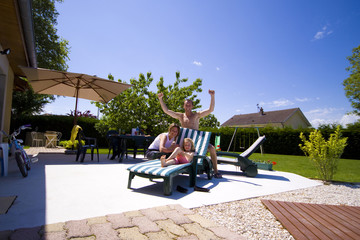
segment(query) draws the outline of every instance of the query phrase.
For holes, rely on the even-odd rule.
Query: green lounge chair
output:
[[[233,165],[240,167],[241,171],[245,172],[247,176],[251,177],[255,177],[258,173],[257,169],[257,165],[248,158],[251,154],[255,152],[266,139],[265,136],[260,136],[247,150],[240,154],[235,153],[223,152],[217,152],[218,159],[218,163],[232,164]],[[228,158],[231,157],[233,158]]]
[[[208,132],[184,128],[181,128],[179,136],[177,142],[178,144],[182,143],[184,138],[190,138],[194,141],[196,154],[193,159],[191,163],[184,164],[172,165],[162,168],[160,160],[153,160],[142,163],[136,164],[128,168],[129,172],[128,187],[130,190],[132,179],[136,176],[152,179],[161,178],[164,180],[164,195],[171,195],[173,187],[173,178],[178,175],[182,173],[189,173],[190,177],[189,182],[190,187],[194,187],[196,182],[196,176],[198,172],[198,165],[201,171],[207,171],[208,179],[211,174],[212,168],[210,160],[206,158],[206,154],[211,134],[212,133]]]

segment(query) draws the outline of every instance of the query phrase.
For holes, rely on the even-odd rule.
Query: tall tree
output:
[[[162,76],[157,84],[157,93],[153,92],[148,89],[153,81],[153,79],[150,72],[145,75],[140,74],[138,80],[134,79],[130,80],[131,87],[115,98],[108,103],[104,104],[100,103],[95,103],[103,115],[96,127],[99,131],[104,133],[110,129],[121,129],[129,132],[131,128],[138,127],[143,130],[148,134],[155,135],[166,130],[171,123],[178,121],[169,116],[162,111],[157,95],[160,91],[164,93],[164,101],[171,110],[182,112],[184,100],[188,98],[194,101],[194,109],[201,108],[200,101],[197,97],[196,93],[202,91],[200,87],[202,83],[202,79],[197,79],[191,84],[187,86],[179,86],[183,83],[185,83],[189,80],[186,78],[180,78],[180,73],[176,71],[176,79],[174,83],[164,87],[164,80]],[[109,79],[115,79],[110,74]]]
[[[55,25],[57,25],[57,18],[59,14],[55,7],[55,2],[63,2],[63,0],[32,0],[32,7],[34,27],[35,43],[38,67],[64,71],[68,69],[66,62],[68,59],[69,50],[68,41],[59,37]],[[45,104],[50,103],[55,100],[54,95],[43,95],[35,94],[32,89],[28,89],[23,92],[16,91],[13,93],[12,110],[13,118],[17,118],[21,115],[31,115],[40,113],[45,105]]]
[[[351,66],[345,69],[350,72],[350,76],[342,82],[345,90],[346,97],[350,100],[351,104],[351,105],[354,109],[353,113],[354,113],[359,116],[360,116],[360,44],[358,47],[353,49],[352,54],[353,55],[346,58],[349,60]]]
[[[34,27],[36,50],[38,66],[42,68],[52,69],[61,71],[65,71],[69,68],[65,61],[69,60],[69,42],[57,35],[57,30],[55,26],[57,25],[57,18],[59,14],[55,7],[55,2],[63,3],[63,0],[33,0],[32,6],[33,14]]]

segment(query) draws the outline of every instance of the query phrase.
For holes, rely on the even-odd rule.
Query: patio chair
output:
[[[62,133],[61,132],[57,132],[57,145],[59,145],[62,135]]]
[[[173,178],[178,175],[182,173],[189,173],[189,183],[190,187],[194,187],[196,182],[196,177],[199,164],[207,166],[212,162],[205,156],[206,154],[211,134],[212,133],[208,132],[184,128],[181,128],[179,136],[177,142],[179,144],[183,142],[183,139],[189,137],[194,141],[196,154],[193,159],[191,163],[172,165],[162,168],[160,160],[153,160],[142,163],[135,164],[126,169],[129,170],[128,188],[131,189],[131,183],[132,179],[137,176],[151,179],[162,178],[164,182],[164,195],[171,195],[173,187]]]
[[[119,147],[119,140],[117,138],[111,137],[111,135],[116,134],[118,134],[118,131],[114,130],[109,130],[106,135],[106,139],[108,144],[108,154],[107,158],[109,158],[111,151],[113,151],[113,155],[114,157],[119,154],[118,150],[117,150]]]
[[[126,153],[126,158],[128,158],[128,153],[133,153],[133,158],[136,158],[137,152],[141,149],[144,156],[145,156],[147,150],[149,145],[150,145],[155,138],[156,137],[147,137],[139,135],[140,136],[133,136],[132,139],[128,139],[128,141],[126,141],[126,147],[125,145],[126,150],[125,155]]]
[[[39,137],[39,133],[34,131],[32,133],[31,131],[32,143],[33,148],[35,145],[36,147],[43,146],[43,138],[41,138]]]
[[[257,166],[254,162],[249,159],[249,156],[255,152],[263,143],[266,139],[265,136],[260,136],[247,150],[240,154],[235,153],[223,152],[217,152],[218,159],[218,163],[222,163],[236,165],[234,166],[240,167],[241,171],[245,172],[247,176],[251,177],[255,177],[256,176],[258,172],[257,170]]]
[[[84,162],[85,154],[86,156],[87,149],[91,148],[91,159],[93,162],[94,149],[98,150],[97,151],[97,159],[99,163],[99,149],[97,143],[97,139],[95,138],[90,137],[86,137],[82,129],[79,129],[77,135],[78,145],[76,157],[76,160],[77,162],[81,154],[81,157],[80,162]]]

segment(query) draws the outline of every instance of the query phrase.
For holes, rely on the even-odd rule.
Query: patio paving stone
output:
[[[0,231],[0,239],[10,239],[15,240],[34,239],[59,240],[82,239],[87,240],[92,239],[97,240],[102,239],[106,240],[127,239],[180,239],[184,240],[201,239],[244,239],[243,237],[223,227],[219,227],[213,222],[193,213],[191,210],[184,208],[180,205],[171,205],[167,206],[154,208],[109,215],[103,217],[99,217],[80,220],[73,220],[62,223],[49,224],[44,226],[29,228],[23,228],[12,231]],[[163,215],[161,210],[165,210]]]

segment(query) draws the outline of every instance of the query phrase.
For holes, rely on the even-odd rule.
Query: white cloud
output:
[[[332,34],[333,32],[332,30],[328,30],[328,27],[327,26],[323,26],[321,30],[317,32],[313,38],[313,41],[322,39],[326,36]]]
[[[321,125],[325,125],[330,124],[337,123],[337,122],[333,120],[318,119],[314,119],[310,121],[310,122],[312,126],[312,127],[317,128]]]
[[[202,63],[198,61],[193,61],[193,64],[198,66],[202,66]]]
[[[314,109],[307,112],[306,113],[306,114],[316,117],[328,116],[329,114],[333,114],[339,111],[341,111],[344,109],[330,108],[324,108],[322,109]]]
[[[314,128],[318,128],[320,124],[340,124],[344,127],[346,127],[346,124],[353,123],[360,119],[360,117],[353,114],[349,114],[349,115],[344,113],[344,109],[338,108],[326,108],[322,109],[314,109],[310,111],[304,113]]]
[[[295,104],[291,101],[287,99],[282,99],[284,98],[276,100],[269,102],[260,102],[259,105],[262,106],[266,106],[272,108],[280,107],[284,107],[292,105],[293,105]]]
[[[312,100],[308,98],[307,98],[295,98],[296,101],[301,102],[307,102]]]
[[[356,122],[357,121],[360,119],[360,117],[354,114],[347,114],[343,116],[340,120],[340,124],[344,127],[346,127],[347,124]]]
[[[215,70],[220,71],[220,68],[218,67],[215,68],[217,69]]]

